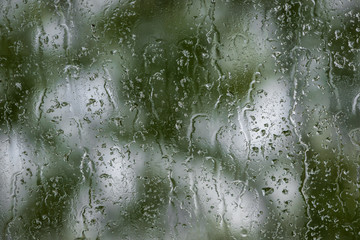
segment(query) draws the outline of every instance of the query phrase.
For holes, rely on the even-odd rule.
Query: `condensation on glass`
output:
[[[0,0],[0,239],[313,239],[360,239],[360,165],[360,84],[359,80],[360,20],[360,2],[356,0],[293,0],[249,0],[245,1],[227,0],[66,0],[46,1],[24,0]]]

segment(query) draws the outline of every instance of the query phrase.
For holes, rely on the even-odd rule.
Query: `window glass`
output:
[[[309,239],[356,239],[360,237],[359,209],[360,91],[359,73],[360,25],[360,2],[356,0],[273,0],[64,0],[46,1],[24,0],[0,0],[0,239]]]

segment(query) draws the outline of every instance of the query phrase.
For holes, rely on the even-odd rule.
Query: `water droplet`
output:
[[[266,188],[262,188],[262,192],[263,196],[266,196],[272,194],[274,191],[274,189],[269,187],[264,187]]]

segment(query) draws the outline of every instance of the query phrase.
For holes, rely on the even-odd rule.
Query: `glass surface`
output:
[[[0,239],[255,239],[360,239],[360,154],[360,83],[359,79],[360,21],[360,1],[356,0],[121,0],[59,0],[51,1],[19,0],[0,0]]]

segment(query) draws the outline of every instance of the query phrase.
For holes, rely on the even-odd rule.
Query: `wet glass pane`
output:
[[[360,201],[360,84],[359,80],[360,20],[360,2],[356,0],[166,0],[64,0],[46,1],[24,0],[0,0],[0,239],[307,239],[360,239]]]

